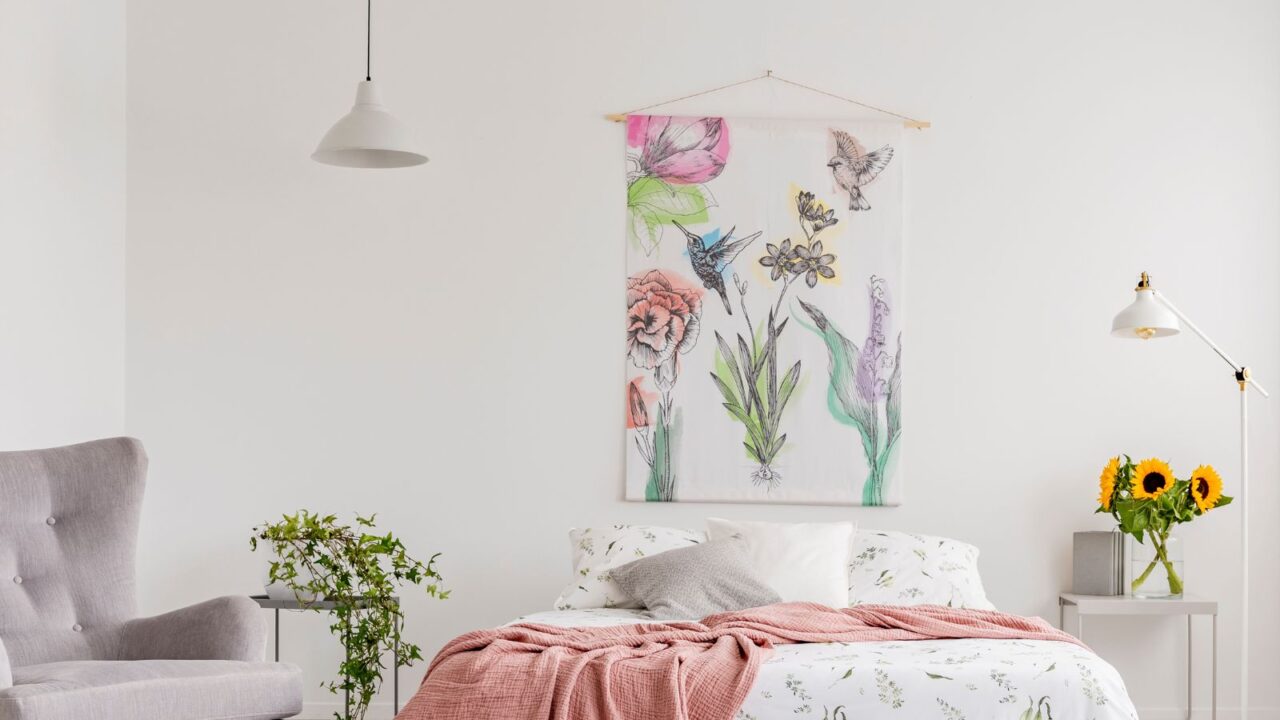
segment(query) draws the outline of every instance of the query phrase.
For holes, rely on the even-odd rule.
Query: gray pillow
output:
[[[611,570],[610,575],[623,591],[644,606],[655,619],[670,620],[696,620],[712,614],[781,602],[779,595],[755,574],[744,542],[737,540],[720,540],[668,551],[640,559]]]

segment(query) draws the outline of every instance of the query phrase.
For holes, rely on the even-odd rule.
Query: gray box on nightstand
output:
[[[1073,593],[1083,595],[1124,595],[1123,571],[1124,561],[1124,534],[1112,531],[1074,532],[1073,547]]]

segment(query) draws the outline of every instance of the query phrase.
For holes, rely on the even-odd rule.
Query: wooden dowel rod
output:
[[[931,122],[919,120],[907,120],[903,122],[903,126],[910,129],[919,129],[921,130],[931,128]],[[604,115],[605,119],[612,122],[619,123],[626,122],[628,116],[625,114],[618,114],[608,114]]]

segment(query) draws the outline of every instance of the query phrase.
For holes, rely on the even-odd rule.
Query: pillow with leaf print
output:
[[[572,550],[574,574],[573,579],[560,595],[555,604],[557,611],[590,608],[641,608],[641,604],[625,593],[611,577],[609,571],[643,557],[699,544],[707,540],[704,532],[654,526],[616,525],[604,528],[570,529],[569,536]]]
[[[994,605],[987,599],[977,567],[978,547],[947,538],[890,531],[860,529],[855,533],[849,568],[849,605],[868,604],[918,605],[927,604],[961,608],[995,610]]]

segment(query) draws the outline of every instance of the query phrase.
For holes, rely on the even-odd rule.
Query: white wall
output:
[[[5,83],[0,107],[0,450],[56,445],[121,433],[124,409],[125,85],[125,0],[0,0],[0,65]]]
[[[251,525],[294,508],[373,512],[421,555],[441,550],[453,600],[409,599],[409,635],[430,654],[454,634],[547,607],[568,577],[567,527],[632,521],[696,527],[707,514],[783,520],[853,518],[866,525],[953,535],[979,544],[990,596],[1009,611],[1056,617],[1055,595],[1070,584],[1070,532],[1108,526],[1091,513],[1099,465],[1114,452],[1168,455],[1180,469],[1211,461],[1236,485],[1236,395],[1229,373],[1190,335],[1148,346],[1109,339],[1108,323],[1143,268],[1224,344],[1280,390],[1280,255],[1280,6],[1272,2],[817,2],[705,2],[377,3],[375,70],[391,107],[419,131],[432,163],[416,170],[371,173],[323,167],[307,160],[316,140],[349,105],[362,69],[362,6],[340,0],[206,3],[129,0],[128,430],[146,441],[153,460],[141,567],[149,610],[256,587],[262,568],[245,544]],[[599,116],[733,80],[765,69],[933,120],[935,128],[912,136],[908,172],[907,504],[897,509],[629,504],[622,502],[622,130]],[[1253,704],[1280,714],[1280,627],[1271,611],[1276,595],[1277,404],[1255,403]],[[1174,716],[1184,688],[1178,621],[1094,622],[1089,640],[1122,670],[1145,717]],[[1186,528],[1190,588],[1223,599],[1222,705],[1238,704],[1237,507]],[[767,85],[683,103],[673,110],[741,115],[846,116],[844,105]],[[291,619],[283,647],[318,683],[339,658],[320,621]],[[1198,657],[1199,698],[1207,698],[1207,656]]]

